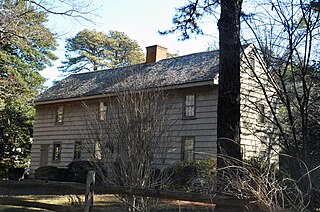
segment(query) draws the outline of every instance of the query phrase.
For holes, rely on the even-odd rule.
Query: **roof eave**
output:
[[[58,99],[39,101],[34,101],[34,105],[36,106],[40,105],[55,104],[68,102],[79,101],[83,101],[87,100],[103,98],[113,96],[115,96],[120,93],[113,92],[111,93],[107,93],[94,95],[88,96],[72,97],[70,98]],[[172,90],[177,89],[190,88],[195,87],[212,85],[213,86],[217,86],[218,84],[217,77],[216,77],[212,80],[210,80],[198,82],[194,82],[181,84],[166,86],[158,88],[155,89],[166,90]]]

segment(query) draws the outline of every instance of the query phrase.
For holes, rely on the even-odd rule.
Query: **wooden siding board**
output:
[[[62,126],[55,124],[55,113],[56,109],[59,104],[47,105],[40,105],[36,107],[36,116],[34,126],[34,143],[32,149],[33,155],[31,165],[33,170],[39,166],[40,160],[40,144],[50,144],[48,165],[52,165],[60,167],[66,166],[73,160],[74,144],[74,140],[87,140],[88,136],[82,134],[87,125],[90,121],[90,117],[97,116],[98,106],[99,100],[89,100],[84,103],[89,107],[84,108],[82,102],[74,102],[64,104],[64,117]],[[180,161],[181,153],[181,138],[184,136],[196,136],[196,150],[198,147],[202,151],[216,153],[216,128],[217,116],[216,112],[217,108],[217,87],[206,86],[206,88],[198,89],[184,89],[177,92],[174,106],[170,109],[168,114],[170,118],[177,119],[175,131],[171,137],[170,153],[168,153],[166,161],[170,164]],[[182,116],[183,94],[192,92],[196,93],[196,119],[188,120],[182,120]],[[60,163],[52,163],[52,147],[53,142],[62,142],[62,148]],[[107,102],[113,102],[111,100]]]

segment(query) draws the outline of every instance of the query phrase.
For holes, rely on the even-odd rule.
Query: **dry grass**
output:
[[[13,197],[32,202],[38,202],[57,205],[68,206],[75,206],[73,207],[83,206],[85,197],[84,195],[84,191],[79,190],[69,191],[64,189],[58,188],[49,187],[43,182],[38,185],[32,183],[30,184],[22,182],[8,182],[10,181],[0,183],[0,196],[6,196]],[[213,206],[210,204],[201,204],[184,201],[166,200],[160,200],[155,211],[161,212],[174,211],[212,211]],[[115,211],[119,212],[122,211],[127,211],[127,207],[113,195],[105,194],[94,194],[94,205],[97,211]],[[11,212],[15,212],[48,211],[48,210],[28,208],[8,206],[0,206],[0,212],[5,211]],[[72,192],[74,194],[66,194]]]
[[[80,206],[84,204],[85,199],[85,195],[15,195],[17,196],[12,196],[20,199],[29,201],[34,202],[39,202],[43,203],[60,205],[67,206]],[[121,204],[121,203],[114,195],[102,194],[95,194],[94,197],[94,205],[99,206],[104,206],[114,204]]]
[[[67,206],[72,206],[79,207],[83,206],[84,202],[84,195],[16,195],[12,197],[33,202],[37,202]],[[156,210],[161,212],[172,211],[212,211],[213,205],[211,204],[195,203],[186,201],[164,200],[166,201],[161,201]],[[114,195],[100,194],[96,194],[94,197],[94,205],[96,209],[105,209],[105,211],[127,211],[125,205],[117,199]],[[24,211],[28,212],[35,211],[35,212],[42,211],[48,211],[34,208],[29,208],[9,206],[0,206],[0,211],[16,212],[20,212]]]

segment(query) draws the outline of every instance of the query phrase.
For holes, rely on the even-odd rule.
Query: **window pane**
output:
[[[192,106],[186,106],[186,110],[185,115],[188,116],[194,116],[195,115],[194,111],[194,107]]]
[[[99,107],[99,114],[100,120],[106,120],[107,110],[107,108],[106,103],[101,101]]]
[[[60,161],[61,153],[61,144],[54,144],[53,149],[53,160],[56,161]]]
[[[265,106],[262,104],[258,104],[258,121],[261,123],[265,123]]]
[[[74,159],[80,159],[81,157],[81,142],[75,142],[74,153]]]
[[[185,102],[184,115],[187,117],[191,117],[195,116],[195,95],[193,94],[191,95],[186,95],[185,98]]]
[[[101,144],[99,142],[95,142],[95,156],[94,154],[95,158],[96,159],[101,160],[102,156],[101,158]]]
[[[255,58],[252,56],[250,59],[250,69],[253,71],[255,71]]]
[[[192,161],[194,158],[194,139],[193,137],[189,137],[187,138],[183,138],[183,142],[182,147],[183,147],[182,152],[183,150],[182,155],[182,160],[187,161]]]
[[[63,108],[64,110],[63,106],[58,106],[56,114],[56,122],[58,123],[62,123],[63,121],[63,115],[64,111]]]
[[[186,98],[186,106],[189,106],[194,105],[194,95],[187,95]]]

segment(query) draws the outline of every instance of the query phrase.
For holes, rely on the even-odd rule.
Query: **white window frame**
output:
[[[186,94],[184,97],[184,104],[183,117],[186,118],[194,118],[196,115],[196,95],[194,94]]]
[[[181,160],[184,161],[193,161],[194,159],[195,140],[195,137],[190,136],[188,137],[182,137],[181,152]]]
[[[56,110],[56,118],[55,122],[58,124],[62,124],[63,123],[64,115],[64,107],[63,105],[59,105]]]
[[[99,104],[99,119],[102,121],[106,120],[107,116],[107,107],[106,102],[102,101],[100,101]]]

